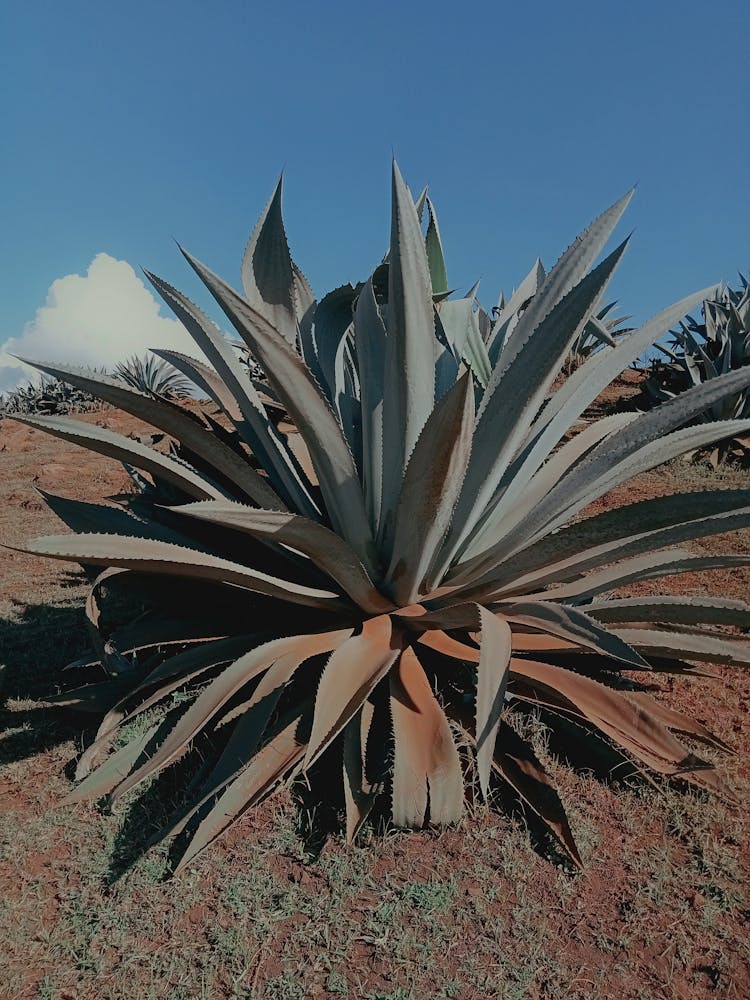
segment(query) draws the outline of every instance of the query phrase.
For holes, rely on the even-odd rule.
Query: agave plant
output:
[[[135,355],[115,366],[113,375],[139,391],[152,393],[172,399],[188,396],[192,385],[185,376],[166,360],[149,353],[143,357]]]
[[[702,323],[688,315],[673,332],[669,347],[659,344],[654,345],[668,360],[652,359],[648,376],[644,383],[644,389],[653,402],[659,403],[672,398],[689,387],[701,384],[728,372],[750,365],[750,285],[740,273],[741,289],[734,290],[727,286],[722,287],[716,296],[702,303]],[[750,390],[745,388],[721,398],[696,419],[705,421],[712,420],[742,419],[750,417]],[[728,458],[739,458],[745,462],[750,461],[750,436],[740,435],[719,442],[710,450],[710,460],[714,467]]]
[[[619,339],[631,332],[633,328],[625,325],[632,317],[611,314],[618,302],[612,301],[605,306],[589,321],[581,334],[577,339],[569,353],[565,366],[567,374],[571,374],[588,358],[596,352],[608,346],[614,348]]]
[[[36,366],[129,411],[180,441],[189,460],[166,455],[107,430],[60,418],[23,418],[35,427],[133,465],[152,478],[152,491],[119,508],[48,497],[53,509],[79,533],[38,539],[27,551],[105,569],[93,585],[87,611],[99,634],[99,682],[60,696],[58,701],[105,710],[96,738],[80,758],[70,801],[107,796],[112,803],[199,744],[202,765],[163,836],[181,834],[180,869],[288,776],[339,759],[348,839],[355,837],[381,795],[389,795],[391,820],[400,827],[455,823],[464,809],[464,746],[474,746],[474,772],[481,795],[491,798],[495,781],[511,787],[543,821],[575,863],[581,861],[560,798],[541,762],[513,725],[515,713],[530,705],[613,745],[642,768],[719,789],[718,774],[675,734],[722,747],[705,727],[623,681],[661,670],[690,676],[700,672],[690,661],[750,663],[750,648],[718,627],[750,625],[750,605],[725,599],[676,596],[606,598],[636,580],[749,562],[745,557],[693,555],[679,544],[750,524],[750,490],[680,494],[578,517],[593,501],[629,478],[709,441],[748,431],[748,419],[677,429],[721,398],[750,384],[750,368],[726,373],[645,414],[618,414],[581,426],[581,414],[612,379],[711,291],[704,290],[668,308],[613,348],[593,355],[565,382],[556,381],[570,350],[590,322],[628,241],[595,264],[631,197],[628,193],[594,221],[564,253],[511,324],[501,309],[494,319],[476,303],[476,291],[451,299],[436,212],[424,194],[415,203],[394,163],[390,249],[365,282],[340,286],[318,301],[288,250],[278,186],[251,237],[242,263],[243,296],[182,250],[259,365],[298,433],[284,435],[270,419],[246,368],[217,327],[179,291],[151,273],[150,281],[195,340],[206,360],[167,355],[223,410],[224,422],[201,420],[160,398],[61,364]],[[120,583],[141,595],[151,609],[113,632],[102,626],[100,595]],[[145,712],[152,724],[111,752],[112,741]],[[426,204],[429,217],[425,236],[419,218]]]
[[[38,381],[30,381],[25,385],[21,385],[6,394],[0,394],[0,417],[4,415],[9,416],[23,413],[56,414],[81,413],[101,409],[103,404],[97,397],[52,378],[43,378]]]

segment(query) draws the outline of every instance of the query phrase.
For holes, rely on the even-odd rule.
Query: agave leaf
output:
[[[498,546],[483,558],[477,557],[464,563],[459,575],[478,582],[490,581],[498,592],[506,586],[523,589],[533,580],[543,584],[547,575],[552,582],[566,578],[562,575],[569,571],[577,572],[613,561],[617,554],[638,554],[630,547],[643,545],[643,551],[652,551],[660,546],[657,541],[662,538],[669,540],[674,532],[673,543],[699,537],[703,527],[708,527],[712,515],[718,518],[728,514],[730,527],[735,510],[741,515],[750,508],[750,491],[714,490],[673,495],[640,502],[609,510],[569,525],[510,555],[510,549]],[[497,562],[487,574],[478,577],[483,562],[490,563]]]
[[[360,633],[346,640],[332,654],[321,677],[316,698],[311,737],[305,755],[304,768],[308,769],[330,744],[361,707],[375,686],[390,668],[400,652],[401,635],[393,626],[389,615],[382,615],[365,620]]]
[[[107,711],[122,692],[124,683],[123,679],[114,677],[99,683],[91,683],[57,694],[41,698],[35,703],[59,707],[69,707],[81,712],[100,714]]]
[[[477,417],[472,454],[452,530],[446,542],[443,566],[447,568],[461,544],[471,533],[492,497],[513,455],[525,437],[527,430],[564,358],[573,339],[577,336],[625,251],[626,241],[579,283],[552,311],[507,363],[504,359],[494,370]]]
[[[478,607],[481,630],[480,653],[477,670],[476,715],[476,734],[477,768],[481,792],[486,801],[488,797],[491,766],[496,750],[496,742],[501,720],[508,680],[508,672],[512,649],[511,631],[507,621],[497,617],[489,610]]]
[[[605,544],[593,546],[573,557],[551,564],[540,570],[524,575],[519,573],[514,581],[505,587],[497,587],[497,579],[492,573],[488,574],[488,583],[481,582],[472,593],[473,599],[483,599],[489,587],[494,585],[496,593],[502,593],[505,598],[511,592],[525,593],[550,583],[561,584],[578,576],[582,573],[600,566],[605,562],[612,562],[625,556],[634,557],[642,553],[651,553],[657,549],[715,534],[745,527],[750,524],[750,507],[740,507],[735,511],[724,512],[671,525],[662,529],[642,531],[638,534],[617,538]],[[670,515],[679,516],[675,509]],[[507,567],[503,574],[507,578]],[[639,525],[646,528],[646,522]]]
[[[285,688],[299,667],[308,659],[330,651],[352,634],[350,629],[321,636],[308,636],[307,640],[278,658],[261,677],[250,698],[236,706],[220,719],[217,728],[236,722],[220,758],[202,783],[197,801],[186,807],[160,838],[178,835],[195,815],[247,767],[260,743]]]
[[[750,605],[742,601],[730,599],[696,597],[681,595],[662,595],[657,597],[639,597],[605,600],[592,603],[586,606],[586,613],[600,621],[609,623],[626,622],[644,622],[649,621],[691,625],[697,623],[738,626],[746,629],[750,628]]]
[[[584,275],[605,246],[631,199],[635,189],[631,189],[591,223],[589,227],[580,234],[545,277],[506,343],[503,353],[503,366],[507,367],[516,356],[529,336],[576,285],[580,283]]]
[[[697,426],[683,428],[647,444],[597,479],[583,492],[575,498],[572,513],[569,508],[565,515],[558,515],[554,523],[554,527],[614,487],[640,473],[656,467],[674,458],[736,434],[745,433],[750,427],[750,420],[711,421]],[[569,493],[573,493],[575,484],[571,482]],[[562,490],[559,498],[565,499],[565,494]]]
[[[394,738],[393,786],[392,814],[395,825],[406,827],[420,827],[424,822],[429,792],[430,818],[433,823],[454,823],[460,819],[463,809],[463,776],[459,756],[445,715],[435,699],[429,682],[413,649],[407,648],[402,653],[390,678],[390,699]]]
[[[162,647],[210,641],[217,638],[224,638],[242,631],[241,623],[227,622],[224,616],[212,615],[197,615],[187,620],[158,613],[148,614],[114,631],[111,637],[112,644],[124,653],[140,652],[157,646]]]
[[[150,272],[144,271],[148,279],[177,317],[217,371],[240,410],[244,420],[236,426],[267,472],[276,491],[297,510],[315,518],[318,512],[302,473],[276,429],[270,421],[254,387],[248,373],[219,329],[202,311],[176,289]]]
[[[219,719],[217,729],[234,722],[236,723],[220,758],[201,785],[199,798],[181,811],[159,838],[178,835],[196,814],[242,772],[252,761],[252,757],[263,736],[285,688],[301,665],[308,659],[331,651],[352,634],[351,628],[318,636],[312,635],[276,660],[261,677],[250,698],[237,705]],[[312,707],[312,699],[307,703]]]
[[[95,425],[59,416],[40,416],[16,415],[12,418],[57,437],[68,440],[97,453],[129,463],[155,476],[162,478],[195,499],[217,499],[224,498],[223,492],[186,463],[158,452],[125,436]]]
[[[280,177],[274,192],[251,235],[244,254],[242,265],[242,283],[248,301],[254,310],[264,317],[292,346],[296,345],[299,325],[314,300],[314,295],[306,279],[291,258],[282,216],[282,199],[283,177]]]
[[[569,377],[554,394],[532,426],[522,450],[512,465],[513,479],[510,488],[520,497],[528,482],[550,453],[584,411],[610,382],[681,317],[703,299],[710,289],[704,289],[679,301],[658,314],[637,331],[633,332],[611,351],[594,355]],[[470,549],[472,554],[488,543],[484,532],[480,532]]]
[[[501,720],[492,765],[493,769],[527,804],[547,827],[576,864],[580,866],[582,862],[570,829],[564,808],[552,780],[528,743],[520,738],[507,722]],[[463,706],[452,705],[451,714],[469,739],[475,742],[475,731],[472,718]]]
[[[635,669],[651,669],[643,657],[625,641],[618,631],[604,628],[582,610],[542,601],[494,606],[494,612],[511,622],[530,627],[546,633],[566,639],[582,647],[592,649],[607,657],[624,663]]]
[[[588,598],[625,585],[632,582],[688,572],[717,568],[724,568],[750,564],[750,555],[692,556],[688,550],[670,549],[665,551],[637,556],[583,577],[578,580],[528,596],[532,599],[555,601]]]
[[[244,687],[274,664],[278,659],[287,654],[297,654],[302,658],[316,655],[331,642],[343,638],[341,631],[316,635],[293,636],[269,641],[241,656],[226,668],[203,689],[195,700],[182,715],[153,755],[116,788],[112,797],[113,803],[141,781],[172,763],[195,736],[206,727],[228,701]]]
[[[92,534],[76,536],[45,536],[30,542],[24,550],[36,554],[83,564],[114,566],[150,573],[178,575],[230,584],[287,601],[336,610],[343,607],[333,592],[311,588],[252,570],[241,564],[232,562],[199,550],[156,540],[125,536]]]
[[[354,335],[360,381],[363,461],[362,478],[368,516],[373,532],[377,531],[381,513],[383,470],[383,406],[386,330],[376,301],[371,277],[361,290],[356,303],[354,326]]]
[[[449,289],[444,254],[437,216],[432,201],[427,196],[426,201],[428,212],[428,226],[425,238],[425,244],[433,296],[448,294]]]
[[[725,743],[698,721],[680,712],[673,710],[645,692],[634,691],[625,693],[628,699],[643,707],[669,729],[690,736],[707,744],[728,752],[732,752],[732,748]]]
[[[437,316],[443,333],[454,354],[457,359],[463,358],[470,367],[481,387],[486,388],[491,374],[491,366],[480,332],[478,315],[473,308],[474,300],[470,296],[463,299],[442,301],[437,308]]]
[[[433,407],[435,393],[434,374],[434,318],[431,285],[425,246],[413,201],[394,160],[392,184],[392,214],[385,369],[383,416],[384,463],[383,476],[383,503],[380,538],[386,550],[390,548],[395,510],[408,458]]]
[[[448,656],[469,663],[479,663],[480,650],[461,642],[438,628],[433,628],[419,636],[418,643]]]
[[[550,777],[528,743],[520,737],[504,720],[500,726],[493,763],[493,767],[503,780],[508,783],[550,830],[576,865],[582,868],[582,861],[570,828],[569,822],[558,793]]]
[[[637,646],[645,652],[656,655],[673,654],[692,659],[724,664],[746,666],[750,665],[750,646],[740,644],[711,636],[671,631],[665,632],[649,629],[627,628],[619,628],[612,631],[626,641]]]
[[[375,709],[372,701],[366,700],[362,707],[344,728],[343,753],[343,769],[346,815],[346,838],[348,843],[353,843],[359,831],[371,811],[376,799],[377,789],[367,780],[366,769],[366,754],[369,734]]]
[[[97,732],[95,743],[99,742],[177,689],[199,676],[207,670],[229,662],[246,652],[261,640],[259,636],[245,635],[210,641],[199,646],[188,649],[166,659],[147,675],[137,686],[126,693],[104,716]]]
[[[569,653],[575,651],[578,646],[576,642],[547,633],[521,630],[516,629],[513,634],[513,644],[514,652],[518,654],[532,653],[536,655],[543,653]]]
[[[579,475],[587,463],[599,457],[596,449],[538,504],[536,510],[528,514],[511,530],[502,543],[503,555],[511,555],[519,548],[540,538],[542,533],[548,533],[563,525],[582,509],[621,483],[642,472],[647,471],[690,451],[720,439],[734,430],[750,426],[747,421],[721,421],[683,428],[645,445],[605,471],[598,478],[586,480]],[[635,427],[636,421],[630,427]]]
[[[335,359],[334,371],[335,391],[335,409],[357,469],[361,469],[362,463],[361,411],[359,382],[353,354],[353,344],[352,340],[353,324],[351,324],[340,341]]]
[[[476,317],[469,325],[462,358],[470,368],[481,388],[486,389],[491,376],[492,366],[483,341],[481,335],[479,323],[479,314],[472,314]]]
[[[530,511],[522,523],[526,532],[535,525],[545,524],[552,520],[549,514],[567,513],[579,497],[588,497],[603,484],[608,488],[615,470],[626,477],[661,463],[655,459],[662,453],[671,457],[685,451],[721,437],[743,432],[746,428],[739,422],[729,421],[714,425],[714,437],[705,425],[669,434],[704,411],[716,400],[729,393],[750,385],[750,369],[746,368],[732,372],[690,389],[643,415],[602,443],[561,482],[534,511]],[[626,460],[634,458],[634,462],[626,465]],[[671,439],[672,448],[666,447]]]
[[[357,291],[351,283],[347,283],[327,293],[316,307],[314,317],[314,334],[317,360],[323,380],[322,386],[331,404],[335,406],[337,393],[336,360],[340,347],[353,320]]]
[[[211,366],[181,353],[169,350],[152,348],[151,352],[175,367],[207,395],[236,425],[240,424],[243,418],[240,408],[235,399],[228,390],[225,383]]]
[[[463,561],[450,577],[456,581],[467,575],[471,577],[474,566],[483,564],[470,559],[475,552],[482,553],[481,538],[502,536],[529,510],[542,500],[565,474],[600,442],[615,431],[637,419],[637,413],[622,413],[609,416],[591,423],[568,441],[545,463],[525,485],[523,490],[517,487],[513,472],[515,461],[509,468],[487,509],[482,525],[471,544],[466,547]],[[507,480],[508,486],[502,485]]]
[[[330,575],[355,602],[368,613],[379,614],[393,609],[392,603],[380,594],[354,552],[342,539],[328,528],[297,515],[271,510],[260,510],[229,502],[191,504],[172,508],[175,513],[242,531],[262,540],[270,540],[307,555],[321,570]]]
[[[430,585],[426,578],[448,529],[470,455],[474,410],[473,387],[467,372],[436,406],[420,434],[406,469],[396,514],[392,560],[386,577],[391,585],[396,603],[403,607],[414,602]]]
[[[605,346],[616,347],[616,341],[605,325],[596,317],[591,317],[584,330],[582,337],[591,337],[595,342]]]
[[[289,412],[307,447],[316,470],[328,513],[335,528],[349,543],[367,568],[371,568],[374,557],[373,543],[357,472],[351,452],[336,417],[303,360],[263,318],[257,314],[224,282],[183,250],[187,260],[202,279],[249,346],[266,373],[270,383]]]
[[[119,748],[66,795],[61,804],[67,805],[82,801],[97,800],[108,794],[117,785],[126,779],[138,762],[143,756],[147,748],[159,734],[163,735],[166,728],[164,720],[162,723],[153,725],[140,735],[134,737]]]
[[[70,366],[27,361],[39,370],[92,394],[154,426],[175,438],[185,447],[208,462],[210,466],[223,475],[253,501],[261,505],[278,507],[280,503],[278,496],[262,477],[244,460],[179,406],[165,399],[145,394],[129,387],[118,380]]]
[[[245,812],[264,797],[298,763],[304,752],[306,735],[305,714],[304,709],[295,713],[272,737],[252,759],[248,767],[244,768],[224,789],[215,805],[201,821],[174,871],[176,876],[206,847],[227,831]]]
[[[155,521],[146,521],[119,507],[85,502],[66,498],[38,489],[37,491],[55,515],[73,531],[79,533],[89,532],[131,535],[185,543],[186,539]]]
[[[585,676],[573,673],[562,668],[531,660],[512,658],[510,667],[512,676],[517,676],[534,687],[570,703],[584,715],[586,719],[625,749],[659,773],[676,775],[681,770],[694,768],[698,762],[685,747],[680,744],[662,724],[643,707],[635,704],[620,694]]]
[[[487,349],[492,352],[492,363],[494,367],[505,344],[506,337],[503,332],[507,335],[509,322],[518,312],[521,307],[535,296],[546,277],[546,272],[538,257],[531,269],[514,292],[506,305],[502,295],[487,342]]]

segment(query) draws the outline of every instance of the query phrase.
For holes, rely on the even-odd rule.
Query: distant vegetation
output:
[[[22,414],[46,414],[50,415],[91,412],[103,408],[106,404],[92,394],[54,378],[44,377],[40,380],[32,380],[5,394],[0,394],[0,416],[10,416]]]
[[[80,387],[75,387],[56,377],[42,376],[41,380],[32,380],[5,394],[0,394],[0,415],[40,414],[55,415],[96,411],[107,405],[93,393]],[[170,364],[149,354],[142,358],[135,356],[116,366],[111,376],[143,392],[151,392],[166,398],[178,398],[190,395],[191,383]],[[91,369],[92,373],[107,375],[107,368]]]
[[[644,387],[654,404],[672,399],[689,388],[707,383],[723,375],[750,365],[750,286],[744,276],[740,274],[741,288],[734,290],[727,286],[720,289],[717,295],[703,302],[701,321],[688,315],[673,332],[669,345],[655,345],[667,359],[652,358]],[[746,386],[715,401],[697,420],[704,421],[750,419],[750,387]],[[714,466],[728,459],[738,459],[746,464],[750,463],[750,436],[744,433],[720,441],[710,449],[710,460]]]

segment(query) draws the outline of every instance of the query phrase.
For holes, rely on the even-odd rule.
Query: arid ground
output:
[[[34,700],[70,685],[61,667],[90,649],[83,610],[85,579],[64,565],[0,549],[0,653],[4,682],[0,713],[0,997],[46,1000],[265,998],[347,997],[392,1000],[431,998],[616,998],[620,1000],[694,1000],[750,997],[750,913],[748,899],[747,817],[750,800],[750,676],[737,668],[716,667],[716,678],[655,677],[653,693],[705,723],[737,752],[723,757],[724,775],[737,800],[732,804],[674,784],[591,774],[582,763],[569,767],[540,719],[532,720],[535,747],[555,773],[586,868],[572,873],[535,833],[520,809],[475,807],[457,829],[411,833],[371,829],[350,849],[335,832],[320,844],[315,817],[286,791],[260,807],[178,879],[165,882],[166,854],[160,849],[136,861],[137,849],[164,817],[164,786],[134,795],[112,816],[87,805],[58,806],[70,783],[70,763],[92,733],[92,718],[67,710],[35,707]],[[9,420],[0,420],[0,542],[11,546],[33,536],[63,530],[33,487],[95,501],[127,487],[122,467]],[[750,486],[750,474],[679,461],[640,478],[618,494],[618,500],[660,495],[676,490]],[[712,593],[746,599],[750,591],[750,567],[643,584],[640,592]],[[750,531],[701,543],[703,549],[750,552]],[[82,418],[133,433],[137,423],[109,409]],[[631,379],[599,402],[604,410],[635,389]]]

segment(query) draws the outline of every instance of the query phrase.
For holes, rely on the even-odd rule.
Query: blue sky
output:
[[[65,358],[68,337],[75,354],[76,323],[87,325],[121,355],[145,337],[169,332],[127,265],[148,267],[194,295],[197,286],[171,240],[176,238],[230,280],[237,281],[243,245],[281,170],[285,168],[285,216],[293,253],[318,293],[369,273],[388,238],[390,156],[394,151],[413,190],[428,182],[439,212],[451,284],[463,289],[480,276],[486,303],[521,280],[537,255],[549,266],[581,228],[636,180],[639,186],[620,233],[635,228],[636,237],[612,286],[624,309],[642,319],[686,293],[750,267],[750,131],[747,127],[747,41],[750,36],[750,4],[738,0],[634,2],[441,3],[243,2],[58,3],[5,0],[0,11],[3,121],[0,351],[9,338]],[[131,317],[126,303],[139,299]]]

